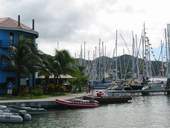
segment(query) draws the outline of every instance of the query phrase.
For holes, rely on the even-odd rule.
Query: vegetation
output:
[[[8,58],[10,65],[9,69],[16,73],[15,89],[14,87],[13,89],[13,93],[17,95],[19,94],[23,96],[25,95],[38,96],[45,95],[43,94],[50,95],[57,95],[62,93],[62,94],[67,91],[80,92],[85,88],[87,84],[88,76],[85,75],[84,71],[85,67],[79,65],[78,61],[77,61],[72,57],[71,56],[67,50],[55,50],[55,54],[54,56],[46,54],[39,50],[38,49],[36,43],[31,39],[25,39],[25,38],[21,36],[17,45],[15,46],[11,46],[10,49],[10,54],[5,58]],[[118,62],[118,74],[119,78],[124,78],[126,79],[132,77],[132,57],[128,55],[124,55],[117,58]],[[95,62],[99,60],[100,59],[105,62],[107,62],[107,66],[109,66],[113,69],[115,69],[114,58],[110,58],[107,57],[103,58],[99,58],[93,61]],[[61,79],[61,75],[70,75],[74,78],[67,80],[68,81],[66,82],[70,84],[69,90],[68,87],[64,85],[65,80]],[[21,86],[21,81],[20,83],[21,78],[31,78],[32,81],[28,81],[31,86],[29,85]],[[155,69],[160,69],[161,63],[159,62],[153,62],[152,60],[152,66],[153,64]],[[43,76],[44,78],[39,80],[39,84],[35,78],[35,73],[38,73],[39,76]],[[139,69],[141,73],[142,71],[142,64],[143,60],[139,59],[139,64],[140,62]],[[156,76],[159,72],[159,70],[152,69],[152,74]],[[4,86],[8,84],[4,82],[3,86],[1,86],[0,90],[4,90],[7,88]],[[99,70],[98,68],[100,67],[104,67],[101,62],[99,67],[99,64],[96,69]],[[106,70],[110,70],[110,68],[106,67]],[[86,63],[85,59],[83,63]]]
[[[76,79],[73,79],[71,82],[73,86],[73,92],[78,92],[76,91],[81,92],[83,87],[84,89],[87,84],[87,80],[88,78],[84,73],[84,67],[80,66],[77,66],[77,70],[75,72],[74,77],[76,77]]]
[[[74,65],[74,60],[66,50],[62,50],[60,51],[56,50],[54,58],[53,65],[54,69],[53,70],[54,78],[56,78],[56,82],[58,85],[60,75],[65,74],[63,75],[67,74],[71,74],[74,70],[73,63]]]
[[[14,90],[15,94],[18,95],[18,94],[23,95],[28,93],[33,95],[36,96],[53,93],[63,92],[67,89],[63,86],[64,81],[61,79],[61,75],[69,75],[73,76],[74,80],[69,80],[68,83],[71,83],[75,85],[69,85],[71,86],[78,85],[80,89],[78,91],[82,91],[82,86],[84,86],[86,81],[87,81],[87,77],[83,74],[83,68],[78,65],[78,63],[76,63],[75,59],[71,57],[71,56],[67,50],[55,50],[55,55],[53,56],[46,54],[41,51],[38,50],[37,46],[33,40],[29,39],[25,39],[24,37],[20,37],[18,44],[15,46],[11,46],[10,49],[11,53],[10,56],[8,56],[10,64],[10,69],[12,69],[12,71],[16,73],[15,89]],[[20,83],[21,78],[31,78],[32,82],[28,81],[31,86],[21,86],[21,81]],[[38,73],[39,76],[43,76],[44,78],[40,80],[40,82],[36,86],[35,73]]]
[[[26,39],[22,36],[21,36],[17,45],[11,47],[11,55],[9,56],[11,65],[11,67],[16,74],[16,81],[17,93],[21,92],[20,91],[20,79],[26,77],[32,76],[32,84],[34,87],[34,82],[33,82],[35,77],[34,76],[35,73],[39,64],[40,64],[40,60],[38,52],[38,50],[35,43],[30,39]]]

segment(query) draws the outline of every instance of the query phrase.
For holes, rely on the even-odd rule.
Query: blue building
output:
[[[10,54],[11,53],[10,48],[12,46],[16,46],[19,40],[19,38],[21,35],[25,37],[23,38],[30,38],[34,40],[35,43],[35,39],[38,38],[38,31],[37,33],[34,29],[34,20],[32,20],[32,26],[31,28],[25,25],[20,22],[20,16],[18,16],[18,20],[17,21],[13,19],[8,17],[6,18],[0,18],[0,84],[3,83],[16,79],[16,74],[8,69],[9,63],[9,62],[5,56]]]

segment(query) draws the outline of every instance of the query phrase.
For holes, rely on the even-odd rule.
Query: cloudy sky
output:
[[[31,26],[31,19],[34,18],[35,20],[36,29],[40,35],[37,40],[39,48],[45,52],[50,54],[54,54],[54,49],[58,47],[58,41],[60,49],[64,48],[69,50],[72,55],[78,55],[80,52],[80,48],[84,41],[86,41],[86,53],[90,50],[91,56],[95,46],[98,46],[98,41],[100,37],[106,47],[108,56],[112,56],[115,40],[115,34],[116,28],[118,31],[118,54],[122,54],[123,50],[127,53],[129,52],[125,46],[125,41],[130,50],[132,43],[131,35],[132,31],[137,34],[139,39],[142,29],[144,22],[146,26],[146,31],[152,45],[155,49],[159,49],[161,39],[163,39],[164,29],[167,23],[170,23],[170,14],[169,16],[170,8],[170,2],[167,0],[0,0],[0,17],[11,17],[17,20],[17,15],[20,14],[22,22],[27,25]]]

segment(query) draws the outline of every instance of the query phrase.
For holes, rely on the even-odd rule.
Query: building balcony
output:
[[[10,45],[9,44],[11,43],[7,42],[2,42],[0,39],[0,48],[2,49],[6,48],[4,49],[9,48]]]
[[[0,69],[6,68],[6,67],[10,65],[6,63],[0,63]]]
[[[6,72],[10,71],[14,71],[13,70],[9,63],[0,63],[0,70],[3,71],[8,71]]]
[[[14,43],[9,42],[5,42],[1,40],[0,41],[0,49],[7,49],[11,46],[15,46]]]

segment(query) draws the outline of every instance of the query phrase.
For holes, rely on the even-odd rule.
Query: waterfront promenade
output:
[[[0,104],[3,105],[18,105],[25,104],[25,105],[38,107],[40,106],[46,108],[52,108],[56,106],[57,104],[55,102],[56,99],[70,99],[78,97],[81,97],[86,95],[88,94],[84,92],[84,93],[69,94],[62,96],[54,96],[46,98],[32,99],[18,99],[14,100],[16,99],[8,100],[0,100]]]

